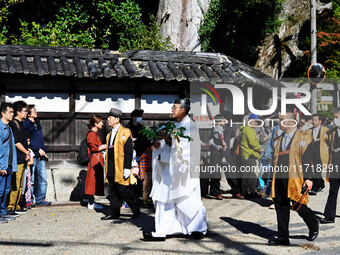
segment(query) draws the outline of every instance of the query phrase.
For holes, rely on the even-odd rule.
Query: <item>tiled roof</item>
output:
[[[125,77],[135,78],[144,77],[156,80],[164,80],[168,81],[175,80],[179,81],[183,80],[194,81],[207,81],[214,83],[220,82],[241,84],[249,80],[256,85],[269,89],[279,86],[277,82],[264,74],[245,64],[223,54],[214,53],[167,51],[152,51],[146,50],[121,53],[114,51],[97,49],[54,47],[23,46],[15,45],[0,45],[0,73],[20,74],[44,76],[45,75],[55,76],[60,75],[70,77],[76,77],[80,78],[89,77],[96,80],[99,76],[107,78],[116,77],[120,78]]]

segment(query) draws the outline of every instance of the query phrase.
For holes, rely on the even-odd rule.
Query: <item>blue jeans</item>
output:
[[[0,215],[5,215],[7,214],[7,210],[6,203],[7,195],[9,194],[11,186],[12,167],[9,167],[7,170],[7,174],[5,175],[0,175]]]
[[[34,165],[32,168],[31,183],[32,183],[31,187],[31,191],[32,199],[31,197],[32,204],[34,201],[33,194],[34,194],[36,202],[36,204],[39,204],[44,202],[46,197],[47,187],[47,180],[46,165],[45,160],[39,157],[34,157]]]

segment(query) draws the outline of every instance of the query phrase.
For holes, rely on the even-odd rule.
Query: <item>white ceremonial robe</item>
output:
[[[163,237],[174,234],[190,234],[195,231],[206,233],[207,229],[206,218],[206,211],[201,200],[199,174],[200,152],[200,140],[197,126],[187,115],[181,122],[176,124],[177,128],[182,127],[186,128],[184,135],[190,136],[194,141],[189,142],[188,138],[180,138],[179,143],[173,137],[171,149],[162,139],[160,148],[154,148],[153,153],[153,187],[150,195],[154,202],[156,211],[155,216],[155,226],[156,232],[152,234],[159,237]]]

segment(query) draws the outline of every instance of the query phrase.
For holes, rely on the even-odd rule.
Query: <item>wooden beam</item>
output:
[[[39,114],[38,118],[41,119],[68,119],[72,118],[77,119],[88,119],[95,113],[79,113],[59,112],[39,112]],[[162,120],[171,119],[170,112],[165,114],[145,113],[143,115],[143,119],[150,120]],[[130,119],[130,113],[123,113],[122,118],[123,120]],[[103,118],[107,118],[109,114],[105,113],[97,113]]]
[[[69,113],[71,114],[69,118],[69,140],[71,145],[75,145],[76,143],[76,131],[75,118],[73,117],[76,111],[76,88],[75,84],[71,83],[69,86]]]
[[[333,95],[333,102],[334,108],[340,107],[339,106],[340,102],[339,93],[339,84],[335,82],[333,85],[334,86]]]
[[[142,96],[141,87],[142,86],[139,85],[135,86],[135,109],[141,109],[141,98]]]

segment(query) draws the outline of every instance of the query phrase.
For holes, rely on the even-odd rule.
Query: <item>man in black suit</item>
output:
[[[340,108],[335,108],[333,111],[333,120],[336,127],[332,129],[328,132],[329,142],[329,171],[327,176],[327,180],[329,180],[330,184],[329,196],[328,197],[324,213],[325,218],[321,219],[319,223],[334,223],[336,214],[337,200],[340,183],[340,174],[338,171],[340,160]]]

